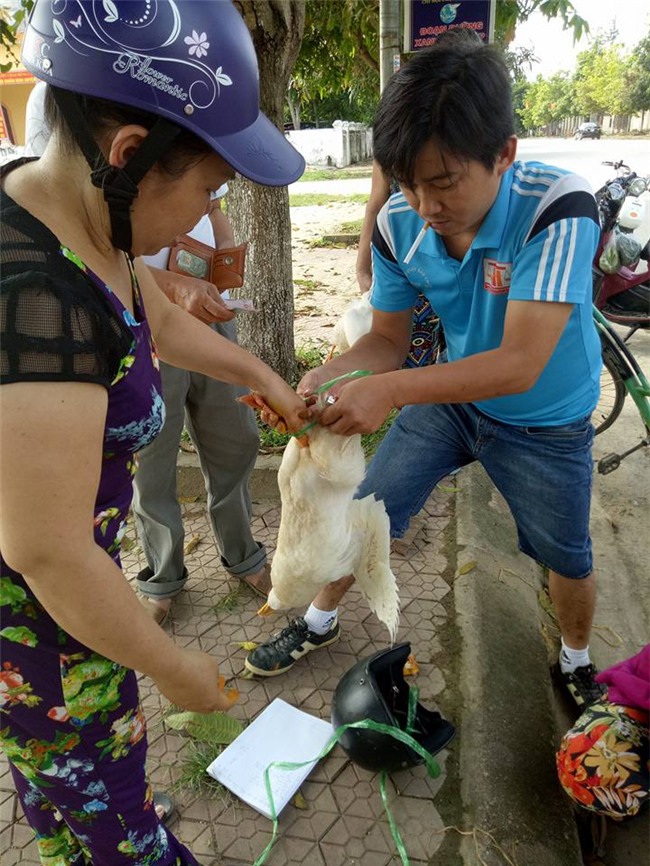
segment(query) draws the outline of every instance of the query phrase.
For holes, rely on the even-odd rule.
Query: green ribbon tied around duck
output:
[[[317,396],[317,404],[324,401],[319,400],[335,385],[342,382],[372,375],[372,371],[366,370],[358,370],[343,374],[324,383],[315,390],[311,396]],[[301,437],[312,428],[317,425],[318,421],[311,421],[297,432],[291,435],[297,438]]]

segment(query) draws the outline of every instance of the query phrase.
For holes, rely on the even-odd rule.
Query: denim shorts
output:
[[[372,493],[384,502],[390,521],[392,538],[401,538],[407,530],[411,517],[421,510],[435,486],[448,474],[475,461],[479,461],[507,502],[516,524],[520,550],[546,567],[567,578],[586,578],[592,571],[592,555],[589,525],[593,466],[591,452],[593,428],[589,417],[565,425],[552,427],[521,427],[504,424],[481,413],[471,404],[417,404],[403,408],[381,444],[356,495],[360,498]]]

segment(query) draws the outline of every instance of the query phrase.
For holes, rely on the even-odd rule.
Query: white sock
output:
[[[581,667],[588,666],[590,663],[589,646],[582,649],[575,649],[568,647],[562,638],[562,644],[559,658],[560,668],[563,673],[573,672],[576,668]]]
[[[330,611],[324,611],[317,609],[312,602],[304,617],[305,621],[309,629],[317,634],[321,635],[330,630],[336,621],[338,608]]]

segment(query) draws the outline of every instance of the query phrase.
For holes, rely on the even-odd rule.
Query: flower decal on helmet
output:
[[[199,35],[194,29],[192,32],[192,36],[185,37],[184,42],[190,46],[189,51],[189,55],[195,55],[199,60],[203,55],[207,56],[207,50],[210,46],[210,44],[207,40],[207,34],[204,32]]]
[[[113,56],[112,72],[126,76],[144,89],[155,88],[180,103],[179,107],[186,115],[197,109],[209,109],[220,94],[222,86],[231,86],[234,82],[221,66],[210,68],[205,61],[212,42],[207,32],[190,26],[186,31],[192,35],[182,37],[184,5],[174,0],[71,0],[51,0],[53,43],[65,43],[77,56],[86,57],[95,52]],[[169,48],[176,43],[188,46],[186,57],[169,57]],[[41,56],[33,58],[36,65],[49,73],[48,61]],[[47,49],[46,44],[39,52],[43,57]]]
[[[260,74],[253,39],[237,3],[226,0],[34,0],[22,44],[22,59],[26,70],[57,88],[78,95],[74,100],[68,99],[70,111],[84,98],[105,99],[156,116],[191,131],[218,153],[236,170],[254,182],[276,187],[292,182],[304,171],[304,160],[273,122],[260,109]],[[161,147],[169,137],[167,123],[157,124]]]

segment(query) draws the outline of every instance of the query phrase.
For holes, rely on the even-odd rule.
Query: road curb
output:
[[[277,481],[277,473],[281,460],[281,455],[275,454],[267,455],[259,454],[250,478],[250,484],[251,498],[253,502],[279,501],[280,496]],[[206,494],[204,481],[198,457],[195,453],[181,452],[178,457],[177,464],[177,495],[181,500],[204,499]]]
[[[458,573],[454,586],[457,625],[461,636],[461,687],[462,699],[460,771],[465,826],[489,829],[504,850],[515,854],[518,863],[535,866],[583,866],[571,804],[560,788],[555,769],[556,728],[554,702],[550,678],[547,647],[543,636],[537,596],[543,585],[541,568],[516,550],[516,530],[506,505],[480,466],[472,465],[458,474],[457,519]],[[465,838],[461,847],[464,863],[476,866],[476,850],[473,839]],[[493,849],[482,854],[487,866],[504,862]]]

